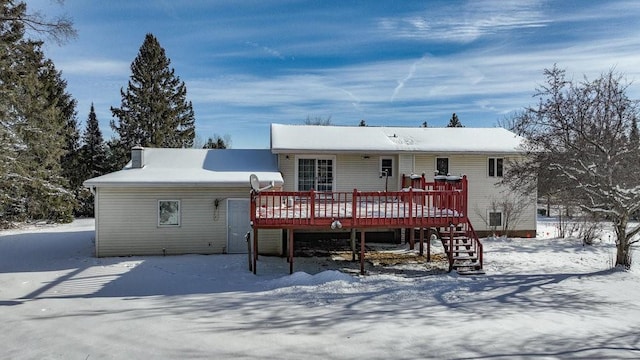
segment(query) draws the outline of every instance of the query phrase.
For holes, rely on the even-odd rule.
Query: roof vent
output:
[[[142,168],[144,165],[144,148],[140,146],[136,146],[132,148],[131,152],[131,156],[132,164],[131,168]]]

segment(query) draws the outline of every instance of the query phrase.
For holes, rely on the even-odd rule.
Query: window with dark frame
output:
[[[500,212],[489,212],[489,226],[492,227],[501,227],[502,225],[502,213]]]
[[[391,177],[393,176],[393,159],[391,158],[381,158],[381,174],[384,175],[386,174],[386,176]]]
[[[436,158],[436,169],[438,173],[437,175],[448,175],[449,173],[449,163],[448,158]]]
[[[491,177],[503,177],[503,158],[489,158],[488,161],[488,176]]]

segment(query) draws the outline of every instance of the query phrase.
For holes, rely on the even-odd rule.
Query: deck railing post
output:
[[[359,199],[357,189],[353,189],[352,202],[352,218],[351,220],[353,225],[351,225],[355,228],[360,225],[358,222],[358,216],[357,211],[359,204],[358,205]]]
[[[315,224],[315,206],[316,208],[315,199],[315,193],[313,189],[312,188],[309,192],[309,214],[310,224]]]
[[[408,191],[409,197],[409,219],[410,223],[412,222],[413,214],[413,188],[409,188],[409,193]]]
[[[256,198],[257,198],[256,194],[252,191],[251,190],[250,199],[251,197],[250,204],[250,219],[252,224],[254,224],[256,221]]]
[[[468,183],[467,176],[463,174],[462,181],[462,193],[463,203],[462,207],[463,215],[468,218],[467,208],[468,204]]]

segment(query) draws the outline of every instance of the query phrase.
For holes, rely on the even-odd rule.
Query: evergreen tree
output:
[[[106,145],[103,139],[99,124],[93,103],[92,102],[90,109],[85,130],[82,136],[82,140],[83,144],[81,150],[83,180],[103,175],[107,172],[107,166],[106,162],[107,152]]]
[[[454,112],[447,126],[448,127],[464,127],[458,118],[458,117]]]
[[[83,181],[87,179],[103,175],[108,172],[107,159],[107,148],[102,136],[94,106],[92,102],[90,109],[82,139],[83,144],[79,152],[79,173]],[[77,199],[79,204],[76,210],[76,216],[86,216],[90,217],[94,216],[94,196],[87,188],[80,188],[78,192]]]
[[[121,89],[122,102],[119,108],[111,107],[112,114],[119,121],[111,120],[111,127],[120,138],[112,144],[121,148],[113,154],[128,154],[129,149],[137,145],[148,147],[166,147],[175,148],[192,146],[195,135],[195,121],[192,103],[186,100],[187,91],[185,83],[174,74],[174,69],[170,68],[170,61],[156,38],[151,34],[147,34],[137,56],[131,65],[132,74],[126,91]],[[127,160],[127,155],[117,160],[118,167],[123,166]]]
[[[66,87],[67,83],[62,77],[60,72],[56,72],[53,68],[52,75],[53,87],[48,99],[53,103],[56,103],[60,111],[64,125],[61,136],[64,138],[63,154],[60,160],[62,168],[62,175],[68,182],[68,189],[76,193],[82,186],[83,178],[77,170],[80,165],[80,132],[78,123],[76,110],[77,102],[71,95],[66,92]]]
[[[229,147],[229,142],[230,142],[228,138],[226,140],[218,135],[214,135],[214,137],[209,137],[205,144],[204,143],[203,149],[225,149]]]
[[[73,118],[75,102],[65,91],[66,84],[56,70],[51,60],[46,59],[41,49],[42,42],[25,39],[25,23],[33,30],[56,36],[56,23],[50,23],[38,15],[27,14],[26,4],[7,0],[0,0],[0,224],[5,225],[10,222],[33,219],[60,220],[71,220],[73,201],[72,195],[67,189],[68,183],[62,175],[61,160],[65,154],[65,141],[67,137],[67,119]]]

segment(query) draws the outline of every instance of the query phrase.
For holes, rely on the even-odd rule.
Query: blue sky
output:
[[[451,1],[299,1],[293,0],[203,1],[67,0],[62,6],[51,0],[27,0],[28,9],[45,12],[51,16],[66,14],[73,19],[79,37],[61,46],[49,42],[44,49],[68,82],[68,90],[78,101],[78,118],[84,124],[93,101],[105,138],[111,138],[111,106],[120,106],[120,88],[126,88],[130,73],[130,64],[137,55],[146,33],[153,33],[165,50],[176,73],[187,84],[188,98],[193,102],[198,136],[230,135],[233,148],[268,148],[270,123],[301,124],[308,117],[329,118],[337,125],[357,125],[362,118],[371,126],[418,126],[425,121],[432,127],[445,126],[453,112],[467,127],[493,127],[497,121],[534,102],[533,92],[543,81],[542,71],[556,63],[573,79],[592,78],[613,68],[632,82],[628,95],[640,99],[640,1],[545,1],[541,0]]]

